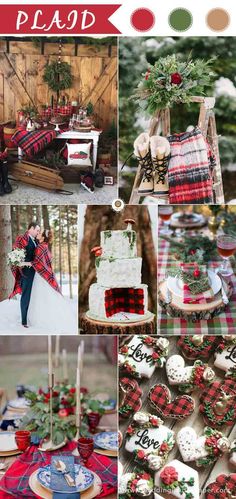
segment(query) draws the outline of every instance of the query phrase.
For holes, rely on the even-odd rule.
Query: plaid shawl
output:
[[[188,304],[204,304],[212,301],[214,294],[212,288],[210,288],[210,283],[209,285],[209,289],[201,293],[196,294],[192,294],[187,284],[183,284],[183,303]],[[192,270],[195,266],[195,264],[193,263],[181,263],[180,265],[182,269],[183,272],[188,272]],[[207,270],[206,266],[201,265],[200,268],[201,272],[202,272],[207,275]]]
[[[171,155],[168,169],[169,199],[170,204],[180,204],[187,203],[198,204],[213,203],[213,193],[212,170],[215,159],[212,153],[209,145],[200,130],[197,126],[193,131],[178,134],[174,134],[168,137],[171,149]]]
[[[76,443],[70,442],[62,450],[48,453],[48,452],[40,452],[36,446],[32,446],[25,452],[17,458],[7,471],[0,482],[0,499],[12,499],[12,497],[17,499],[24,498],[40,498],[33,493],[29,486],[29,478],[32,473],[39,468],[45,466],[50,463],[51,457],[53,455],[61,456],[66,455],[70,455],[76,446]],[[116,492],[117,486],[117,462],[105,456],[93,453],[90,459],[91,468],[100,478],[102,482],[102,492],[96,497],[98,498],[103,497]],[[79,458],[75,458],[75,462],[79,463]]]
[[[36,272],[40,274],[47,282],[52,288],[59,292],[60,292],[60,288],[58,284],[54,273],[52,269],[52,264],[51,255],[48,249],[48,245],[45,243],[41,243],[36,247],[35,252],[34,259],[32,263],[32,266]]]
[[[15,132],[11,140],[19,147],[23,150],[26,155],[31,156],[35,155],[44,149],[56,138],[57,134],[56,130],[42,130],[30,132],[20,129]]]
[[[22,274],[22,269],[18,267],[11,267],[11,270],[15,281],[12,293],[10,294],[9,299],[13,298],[16,294],[21,294],[22,290],[20,283]],[[13,249],[19,248],[20,249],[25,249],[28,244],[29,240],[29,235],[27,231],[24,235],[21,235],[17,237],[15,242],[13,246]]]

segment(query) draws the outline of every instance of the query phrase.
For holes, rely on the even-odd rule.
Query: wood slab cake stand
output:
[[[151,335],[156,334],[156,322],[154,313],[145,321],[141,321],[126,323],[117,323],[97,321],[89,318],[86,314],[83,314],[80,321],[81,329],[82,329],[81,334],[99,335],[100,334],[126,335],[132,334],[142,334]]]

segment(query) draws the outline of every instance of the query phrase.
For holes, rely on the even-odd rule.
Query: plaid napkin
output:
[[[76,447],[76,442],[69,442],[62,450],[49,453],[50,452],[40,452],[36,446],[32,446],[24,453],[17,458],[7,471],[0,482],[0,499],[12,499],[13,497],[17,499],[24,498],[36,498],[40,499],[41,498],[33,493],[29,486],[29,477],[34,471],[50,463],[52,455],[59,457],[71,455],[71,453]],[[89,461],[91,466],[91,470],[95,472],[100,477],[102,484],[102,491],[96,498],[100,498],[116,492],[117,488],[117,461],[104,456],[93,453]],[[80,458],[75,458],[75,463],[80,463]]]
[[[57,470],[56,465],[58,458],[57,456],[52,456],[51,463],[50,472],[51,470],[51,477],[50,484],[52,488],[52,489],[57,490],[56,489],[64,493],[68,493],[69,490],[75,492],[76,492],[76,488],[74,486],[72,487],[69,486],[66,481],[63,473]],[[59,459],[65,464],[66,468],[66,469],[72,478],[75,479],[74,458],[73,456],[65,456]]]
[[[183,288],[183,303],[188,304],[203,304],[211,302],[214,295],[212,288],[210,288],[210,283],[209,285],[209,289],[205,291],[198,294],[193,294],[190,290],[188,285],[184,283]],[[181,263],[180,266],[181,264],[182,271],[188,273],[189,271],[193,271],[196,266],[194,263]],[[198,266],[198,267],[202,274],[204,274],[207,278],[207,267],[204,265],[200,265],[202,266]]]

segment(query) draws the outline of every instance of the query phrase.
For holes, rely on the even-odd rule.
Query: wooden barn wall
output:
[[[117,47],[110,47],[102,46],[98,47],[91,45],[78,45],[76,57],[74,44],[64,44],[62,50],[62,60],[67,62],[71,65],[74,78],[72,88],[66,90],[62,92],[71,100],[76,100],[83,105],[89,95],[97,95],[97,101],[94,106],[94,113],[97,120],[96,125],[104,129],[108,127],[117,116]],[[7,55],[8,60],[25,86],[27,91],[35,103],[37,107],[50,102],[52,92],[43,80],[44,67],[46,63],[57,59],[58,49],[58,43],[45,43],[44,48],[44,54],[41,56],[41,48],[34,45],[31,41],[26,42],[16,40],[9,42],[9,52]],[[25,102],[20,101],[10,87],[8,81],[11,77],[10,72],[3,72],[0,64],[0,121],[15,119],[17,111],[24,105],[29,103],[27,96],[25,96]],[[0,41],[0,59],[7,51],[5,41]],[[104,74],[108,74],[108,78],[104,78]]]

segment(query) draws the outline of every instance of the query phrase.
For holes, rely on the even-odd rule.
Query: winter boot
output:
[[[150,143],[152,162],[153,166],[155,170],[154,177],[154,195],[163,195],[168,194],[168,187],[167,174],[170,155],[170,146],[169,142],[165,137],[159,136],[152,136],[150,139]]]
[[[8,180],[8,165],[7,160],[3,160],[2,165],[1,163],[2,177],[2,183],[3,189],[5,194],[9,194],[12,192],[12,188]]]
[[[95,192],[94,191],[94,177],[93,173],[89,172],[85,172],[87,173],[81,173],[81,186],[85,188],[85,189],[91,193]]]
[[[153,172],[153,168],[150,151],[150,139],[149,134],[144,132],[140,134],[137,138],[134,143],[134,154],[137,158],[141,167],[144,172],[142,180],[138,189],[138,193],[143,194],[148,194],[153,193],[154,185]]]

